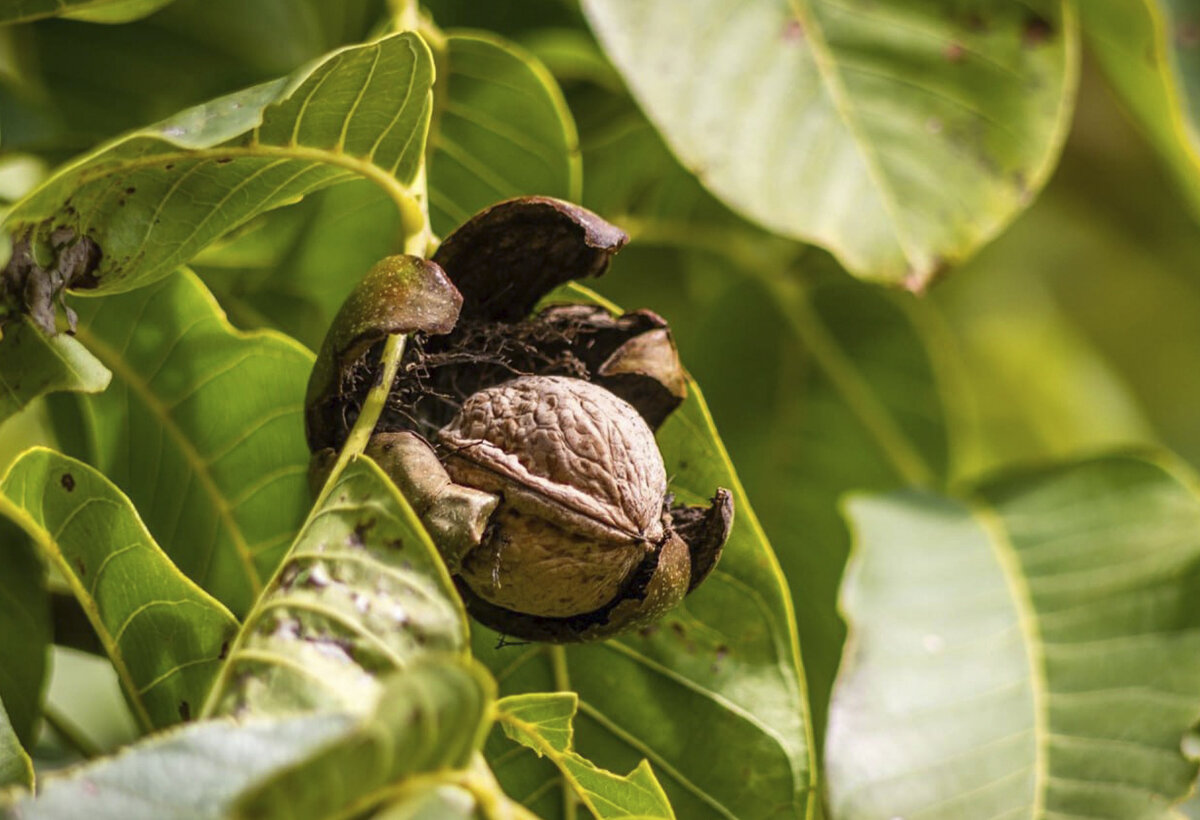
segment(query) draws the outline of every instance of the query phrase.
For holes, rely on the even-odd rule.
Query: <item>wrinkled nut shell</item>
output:
[[[568,532],[541,518],[525,515],[513,508],[504,508],[493,517],[493,534],[488,542],[468,555],[459,573],[461,578],[480,596],[498,606],[545,617],[566,617],[596,610],[617,596],[625,580],[646,554],[636,543],[607,543],[588,536]]]
[[[446,467],[454,481],[505,496],[506,503],[549,519],[567,530],[611,541],[658,542],[663,534],[661,515],[667,480],[662,458],[650,428],[632,407],[603,388],[581,380],[554,376],[525,376],[474,394],[464,403],[458,416],[439,432],[439,439],[447,452]]]

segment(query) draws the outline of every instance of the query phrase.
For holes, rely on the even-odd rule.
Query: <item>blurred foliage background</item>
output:
[[[501,32],[540,57],[562,86],[580,135],[584,203],[627,229],[634,239],[595,288],[624,307],[649,307],[670,320],[685,363],[706,391],[715,419],[791,584],[819,735],[844,635],[835,599],[849,539],[837,502],[847,490],[888,490],[911,482],[949,487],[1004,468],[1121,446],[1162,444],[1200,467],[1200,269],[1200,228],[1188,204],[1091,59],[1084,59],[1077,109],[1060,164],[1036,201],[997,239],[922,295],[860,283],[845,273],[829,253],[765,233],[719,204],[669,153],[598,49],[580,12],[567,0],[435,0],[426,5],[441,28],[469,27]],[[0,192],[21,190],[44,169],[105,138],[219,94],[280,75],[336,46],[368,37],[385,10],[382,1],[298,2],[291,0],[179,0],[150,17],[121,27],[51,19],[0,34]],[[113,720],[116,685],[104,664],[69,650],[57,650],[50,702],[70,700],[80,686],[96,694],[90,736],[109,747],[129,738],[133,728]],[[358,268],[345,260],[376,258],[375,235],[345,235],[333,261],[299,239],[291,246],[301,268],[334,273],[329,287],[344,294]],[[23,448],[49,437],[47,404],[40,402],[0,427],[0,471]],[[201,261],[199,267],[237,324],[270,321],[246,309],[246,298]],[[323,332],[320,315],[302,305],[279,321],[301,322],[298,336],[312,347]],[[300,237],[310,227],[298,205],[293,218]],[[350,212],[344,221],[369,232]],[[334,191],[320,201],[336,209]]]

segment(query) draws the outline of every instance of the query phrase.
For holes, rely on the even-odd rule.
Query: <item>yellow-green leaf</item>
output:
[[[128,498],[100,473],[83,463],[41,447],[26,452],[0,482],[0,512],[26,530],[45,558],[59,571],[86,613],[117,672],[133,712],[144,729],[186,720],[198,711],[238,625],[226,608],[184,576],[161,550],[138,517]]]
[[[837,818],[920,817],[932,818],[1013,817],[1172,818],[1172,804],[1187,795],[1198,768],[1180,749],[1184,736],[1200,718],[1200,612],[1194,604],[1200,568],[1200,505],[1195,478],[1174,462],[1117,455],[989,482],[966,503],[914,492],[853,499],[848,508],[857,538],[841,601],[851,630],[832,706],[826,756],[831,810]]]
[[[642,760],[630,774],[621,776],[599,768],[576,752],[573,745],[573,723],[578,707],[578,697],[573,693],[537,693],[507,697],[498,704],[500,725],[508,737],[550,759],[560,770],[579,798],[596,818],[657,818],[661,820],[674,820],[675,815],[663,790],[647,761]]]

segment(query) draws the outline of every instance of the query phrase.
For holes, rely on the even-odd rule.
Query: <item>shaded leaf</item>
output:
[[[17,461],[0,483],[0,510],[27,532],[47,560],[60,573],[85,610],[122,683],[134,713],[144,729],[185,720],[198,710],[238,624],[224,607],[181,574],[153,540],[126,497],[100,473],[82,463],[43,448],[33,448]]]
[[[848,654],[835,691],[826,758],[832,811],[839,818],[894,816],[1009,816],[1172,817],[1170,806],[1188,791],[1197,769],[1181,752],[1182,737],[1200,717],[1200,612],[1194,605],[1194,587],[1200,572],[1200,510],[1194,478],[1172,463],[1118,455],[991,482],[969,504],[911,492],[854,500],[848,505],[857,543],[842,602],[852,628]]]
[[[644,760],[628,775],[622,776],[600,769],[573,750],[573,722],[578,706],[578,697],[573,693],[538,693],[508,697],[500,702],[498,719],[506,735],[511,739],[535,751],[539,757],[546,756],[557,766],[585,806],[598,818],[675,818],[674,812],[648,762]]]
[[[922,288],[945,266],[960,261],[999,232],[1041,187],[1054,163],[1069,119],[1079,56],[1072,7],[1056,0],[1017,4],[982,2],[967,10],[913,1],[883,6],[861,0],[739,3],[734,0],[640,3],[629,0],[586,0],[583,5],[593,29],[645,110],[681,160],[734,209],[779,233],[827,247],[856,275]]]
[[[1200,58],[1196,53],[1194,38],[1200,18],[1194,5],[1183,0],[1099,0],[1080,4],[1081,22],[1092,53],[1102,66],[1110,82],[1158,152],[1173,172],[1195,213],[1200,213]]]
[[[0,518],[0,617],[0,677],[0,702],[7,711],[6,720],[22,744],[32,746],[41,709],[47,675],[47,657],[51,640],[50,606],[45,584],[45,567],[37,557],[25,533],[6,519]]]
[[[3,0],[0,4],[0,21],[6,24],[28,21],[58,15],[94,22],[115,23],[126,22],[152,13],[173,0]]]
[[[5,788],[18,787],[32,790],[34,782],[34,772],[32,762],[22,746],[10,721],[2,701],[0,701],[0,794]]]
[[[490,723],[495,685],[485,670],[463,657],[425,656],[410,667],[384,680],[374,713],[351,732],[302,761],[283,770],[241,797],[230,815],[243,818],[278,817],[340,817],[348,808],[369,806],[371,796],[389,785],[425,772],[465,769]]]
[[[309,508],[307,477],[309,454],[303,440],[303,398],[313,355],[294,342],[274,333],[243,333],[233,330],[200,280],[186,271],[130,293],[76,301],[81,319],[76,336],[116,375],[109,391],[81,400],[88,451],[81,454],[128,494],[151,531],[181,570],[237,613],[245,613],[280,560]]]
[[[5,326],[0,339],[0,421],[7,419],[39,396],[55,391],[74,391],[92,393],[103,391],[109,384],[111,373],[76,339],[64,334],[49,338],[39,331],[27,317],[18,317]]]
[[[677,503],[704,504],[719,485],[731,489],[735,497],[735,524],[719,565],[700,588],[657,624],[631,635],[597,644],[562,647],[498,645],[496,633],[475,627],[473,650],[493,671],[504,695],[571,688],[580,696],[575,744],[582,755],[607,769],[628,771],[648,758],[679,817],[809,817],[816,792],[810,721],[791,602],[777,562],[719,440],[699,388],[691,382],[687,401],[665,423],[657,435]],[[514,757],[501,760],[490,758],[507,793],[542,800],[546,770]],[[738,765],[713,768],[712,748],[739,748]],[[575,285],[566,291],[575,302],[595,297]],[[538,810],[554,818],[553,803],[537,802]]]
[[[346,0],[335,5],[319,0],[175,0],[148,19],[119,26],[100,26],[60,19],[46,20],[19,30],[20,47],[11,52],[18,61],[8,83],[0,81],[0,113],[4,114],[3,142],[6,149],[30,150],[56,163],[95,147],[98,143],[212,98],[284,75],[343,44],[363,42],[382,13],[383,0]]]
[[[121,137],[66,166],[12,208],[6,224],[16,234],[64,226],[97,242],[103,255],[94,272],[98,290],[126,291],[164,277],[217,237],[265,211],[292,202],[314,190],[353,178],[366,177],[385,190],[405,215],[412,230],[421,223],[418,209],[408,190],[420,170],[430,108],[432,60],[420,37],[408,32],[365,45],[345,48],[285,78],[216,99],[158,124]]]
[[[513,43],[487,32],[455,31],[446,39],[445,65],[439,77],[439,92],[429,165],[430,214],[435,232],[446,235],[477,212],[497,201],[523,195],[544,195],[577,201],[581,194],[581,168],[574,122],[554,78],[534,56]]]
[[[25,820],[65,820],[82,814],[98,820],[159,820],[165,816],[222,819],[240,794],[273,774],[353,732],[356,722],[345,714],[323,713],[271,719],[259,717],[239,723],[229,719],[207,721],[164,732],[125,748],[124,752],[42,778],[37,797],[24,797],[6,808],[0,800],[0,817]]]
[[[196,270],[213,291],[235,325],[246,328],[276,328],[314,349],[318,350],[333,317],[352,288],[377,260],[401,250],[403,239],[398,212],[386,194],[368,180],[356,180],[313,194],[298,204],[263,215],[231,240],[211,246],[195,260]]]
[[[439,556],[413,512],[389,480],[369,458],[359,456],[337,478],[324,502],[313,510],[274,579],[248,615],[210,697],[205,713],[268,713],[314,708],[356,710],[373,701],[380,674],[409,665],[424,652],[464,652],[467,642],[465,614]]]

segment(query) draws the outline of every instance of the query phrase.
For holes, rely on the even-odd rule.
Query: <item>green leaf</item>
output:
[[[24,749],[10,721],[3,702],[0,700],[0,794],[7,788],[15,786],[32,790],[34,783],[34,772],[31,759]]]
[[[112,374],[80,342],[65,333],[49,338],[39,331],[27,317],[22,316],[10,322],[4,329],[0,341],[0,423],[40,396],[55,391],[101,392],[108,386]]]
[[[719,485],[735,495],[735,525],[720,563],[706,582],[658,624],[628,636],[596,644],[564,647],[498,645],[496,633],[475,627],[473,645],[476,656],[492,669],[504,695],[568,688],[578,693],[580,717],[575,738],[579,752],[605,769],[629,771],[648,758],[678,815],[692,819],[811,815],[816,794],[811,725],[791,603],[781,571],[715,430],[699,388],[691,382],[688,400],[663,425],[657,436],[678,502],[693,504],[705,503]],[[545,796],[546,769],[515,758],[491,757],[496,773],[508,794],[523,796],[527,806]],[[739,749],[736,765],[714,768],[712,749]],[[577,286],[569,291],[576,302],[591,295]]]
[[[1195,479],[1173,462],[1117,455],[988,483],[967,503],[911,492],[851,500],[848,507],[857,538],[842,600],[852,630],[832,709],[826,759],[832,812],[839,818],[890,816],[1168,818],[1193,781],[1197,767],[1181,753],[1181,740],[1200,717],[1200,612],[1193,603],[1200,571],[1200,507]]]
[[[219,236],[270,209],[292,202],[314,190],[355,178],[367,178],[385,191],[404,214],[406,229],[416,231],[422,220],[409,188],[419,176],[431,104],[432,60],[424,43],[416,34],[405,33],[364,45],[342,49],[284,79],[256,86],[183,112],[166,121],[119,138],[61,169],[12,209],[6,225],[15,233],[64,225],[97,241],[103,256],[95,273],[100,291],[125,291],[163,278]]]
[[[743,3],[732,0],[643,4],[634,0],[584,0],[589,21],[641,105],[683,162],[735,210],[779,233],[829,248],[856,275],[922,289],[939,271],[963,259],[995,235],[1032,199],[1050,173],[1066,131],[1072,106],[1079,54],[1073,8],[1060,0],[1014,4],[993,0],[957,10],[913,0],[883,5],[861,1],[802,0]]]
[[[0,4],[0,21],[6,24],[22,22],[58,15],[94,22],[117,23],[129,21],[150,14],[173,0],[3,0]]]
[[[5,660],[0,666],[0,701],[7,710],[6,721],[21,743],[32,747],[48,672],[47,659],[51,637],[50,602],[45,586],[45,568],[34,552],[25,533],[6,519],[0,518],[0,609],[0,656]]]
[[[160,733],[126,748],[122,753],[41,778],[37,797],[26,796],[6,807],[0,799],[0,817],[25,820],[65,820],[82,815],[100,820],[160,820],[165,817],[224,818],[238,795],[289,765],[355,731],[355,720],[344,714],[326,713],[270,719],[258,717],[239,723],[229,719],[200,722]]]
[[[127,497],[102,475],[85,464],[43,448],[33,448],[17,461],[0,483],[0,510],[27,532],[47,560],[60,573],[84,609],[119,676],[135,715],[143,728],[159,727],[188,718],[201,704],[238,624],[225,608],[179,572],[150,536]]]
[[[1185,0],[1097,0],[1080,4],[1081,23],[1091,49],[1117,93],[1175,175],[1194,212],[1200,213],[1200,60],[1197,56],[1191,33],[1197,24],[1194,7]]]
[[[674,818],[675,814],[648,762],[644,760],[628,775],[622,776],[600,769],[574,751],[572,722],[578,709],[578,697],[573,693],[538,693],[508,697],[498,703],[500,724],[508,737],[554,762],[585,806],[598,818]]]
[[[360,456],[341,472],[324,501],[313,510],[273,580],[246,619],[210,697],[204,713],[267,713],[315,708],[358,711],[373,700],[380,674],[409,665],[423,652],[464,652],[468,640],[465,614],[439,556],[413,512],[391,482],[369,458]]]
[[[556,84],[537,60],[515,45],[490,33],[453,31],[438,54],[438,79],[428,165],[430,209],[434,230],[444,235],[472,214],[506,197],[539,194],[579,200],[580,167],[574,123]],[[402,239],[397,211],[380,189],[366,180],[325,190],[295,206],[266,215],[244,233],[202,255],[195,264],[237,324],[246,327],[275,327],[316,348],[352,286],[375,261],[398,250]]]
[[[480,745],[491,720],[495,686],[486,670],[461,656],[426,656],[404,671],[392,674],[382,686],[374,714],[350,733],[301,762],[282,771],[241,797],[230,816],[237,818],[343,816],[352,806],[360,811],[383,796],[383,788],[422,773],[464,769]]]
[[[77,300],[80,318],[77,336],[115,375],[110,390],[81,400],[89,449],[82,455],[128,494],[150,529],[180,569],[237,613],[244,613],[260,593],[310,507],[307,474],[309,455],[303,436],[303,398],[313,355],[291,340],[271,332],[243,333],[234,330],[200,281],[187,270],[128,294]]]
[[[505,39],[485,32],[459,31],[451,33],[446,42],[445,66],[441,68],[429,171],[430,214],[435,232],[445,235],[478,211],[498,201],[521,195],[546,195],[572,200],[580,199],[581,175],[578,141],[572,116],[553,77],[533,55]]]

